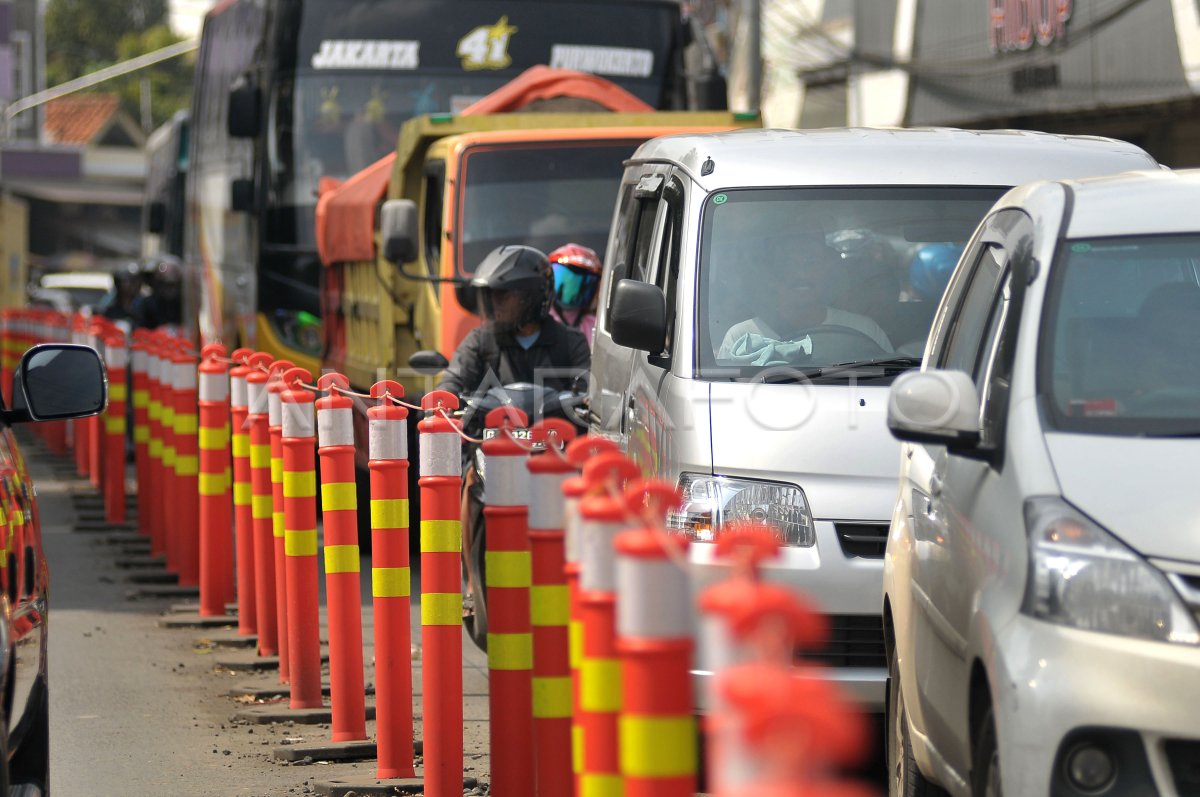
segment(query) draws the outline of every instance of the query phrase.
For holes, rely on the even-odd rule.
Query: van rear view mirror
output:
[[[237,178],[231,181],[230,204],[231,211],[242,213],[251,211],[254,206],[254,185],[253,180],[246,178]]]
[[[259,132],[260,94],[258,87],[247,77],[243,76],[234,82],[230,89],[228,103],[227,131],[231,138],[256,138]]]
[[[616,285],[609,315],[611,332],[614,342],[620,345],[655,354],[662,352],[666,346],[667,324],[665,295],[658,286],[630,279],[622,279]]]

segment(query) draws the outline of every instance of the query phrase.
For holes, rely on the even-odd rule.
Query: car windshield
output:
[[[1042,342],[1042,390],[1050,394],[1054,426],[1067,431],[1124,435],[1200,435],[1200,251],[1200,235],[1178,235],[1071,240],[1063,244],[1049,299],[1049,321]]]
[[[760,189],[719,192],[709,197],[704,213],[701,248],[698,330],[699,373],[702,378],[775,381],[809,379],[889,378],[920,363],[935,310],[964,245],[1003,187],[873,187]]]

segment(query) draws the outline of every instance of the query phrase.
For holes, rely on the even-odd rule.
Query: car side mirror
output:
[[[231,137],[251,139],[258,137],[260,124],[260,109],[261,99],[258,87],[247,76],[242,76],[231,86],[228,99],[227,132]]]
[[[667,325],[665,295],[658,286],[631,279],[622,279],[616,285],[611,306],[609,310],[610,327],[613,340],[619,345],[656,354],[663,351],[666,346]]]
[[[420,373],[434,375],[446,369],[450,364],[441,352],[430,350],[422,350],[410,355],[408,362],[409,366]]]
[[[162,233],[165,228],[166,208],[164,201],[156,200],[149,204],[147,211],[146,226],[146,232],[153,234],[157,234]]]
[[[105,370],[96,351],[86,346],[67,344],[43,344],[31,348],[22,356],[14,382],[14,395],[18,396],[9,422],[26,420],[39,421],[70,419],[94,415],[102,411],[107,403],[107,379]]]
[[[248,178],[236,178],[231,181],[230,206],[232,211],[241,213],[250,212],[254,206],[254,181]]]
[[[399,265],[416,259],[418,250],[418,215],[415,201],[404,199],[392,199],[384,202],[380,214],[380,231],[383,248],[383,256],[389,262]]]
[[[980,442],[979,396],[971,377],[962,371],[933,369],[906,373],[897,378],[891,387],[888,400],[887,421],[893,436],[902,441],[945,445],[953,450],[971,450]]]

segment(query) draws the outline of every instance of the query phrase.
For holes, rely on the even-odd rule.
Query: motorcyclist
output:
[[[595,309],[602,267],[601,261],[593,249],[576,243],[568,243],[550,252],[548,256],[554,275],[554,305],[550,313],[558,320],[581,331],[591,347],[593,342],[596,319]]]
[[[162,326],[171,326],[178,327],[182,321],[182,269],[177,259],[169,256],[161,258],[153,266],[149,273],[150,293],[139,296],[132,307],[136,325],[153,329]]]
[[[590,367],[590,352],[586,338],[580,331],[563,324],[550,315],[554,294],[552,269],[546,255],[531,246],[504,245],[489,253],[479,265],[471,282],[477,293],[483,324],[468,334],[455,352],[437,387],[462,396],[474,395],[495,386],[526,382],[540,384],[556,390],[569,390],[574,380]]]

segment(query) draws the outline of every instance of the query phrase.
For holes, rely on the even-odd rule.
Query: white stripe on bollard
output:
[[[456,433],[442,433],[428,433],[423,435],[420,448],[420,468],[419,473],[423,476],[461,476],[461,439]]]
[[[407,421],[401,420],[371,419],[369,423],[369,460],[407,460],[408,456],[407,443]]]
[[[334,408],[324,409],[317,414],[317,427],[320,447],[343,446],[354,446],[352,408]]]

